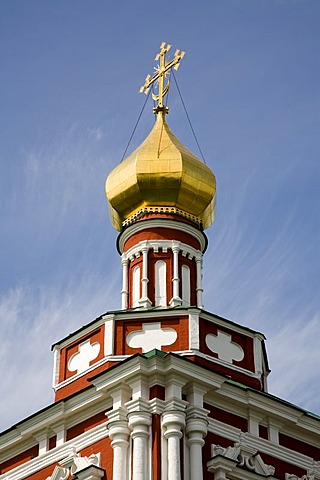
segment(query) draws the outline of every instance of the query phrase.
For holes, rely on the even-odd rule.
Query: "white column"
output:
[[[113,449],[113,480],[128,480],[128,467],[127,463],[128,453],[129,437],[130,431],[128,427],[127,410],[121,406],[119,408],[111,411],[108,415],[109,419],[107,425],[109,432],[109,436],[111,440],[111,445]]]
[[[143,259],[142,272],[142,277],[141,281],[142,287],[142,296],[139,302],[140,305],[144,307],[149,307],[151,306],[151,302],[148,297],[148,281],[149,283],[148,274],[148,255],[149,247],[145,244],[142,248]]]
[[[121,309],[126,310],[128,307],[128,267],[129,259],[122,255],[121,261],[122,265],[122,280],[121,301]]]
[[[188,386],[187,395],[187,400],[189,403],[186,413],[186,424],[187,444],[189,448],[189,462],[190,480],[198,480],[203,478],[202,448],[205,442],[203,438],[207,435],[208,429],[208,418],[209,410],[203,409],[203,398],[207,391],[208,390],[194,382]]]
[[[170,306],[178,306],[182,304],[182,301],[179,295],[179,285],[180,281],[179,276],[179,267],[178,263],[179,253],[180,250],[179,245],[174,245],[172,246],[173,258],[173,277],[172,281],[173,285],[173,296],[171,300],[170,301]]]
[[[182,387],[183,383],[174,377],[166,388],[166,398],[165,407],[162,416],[162,427],[164,431],[164,436],[167,441],[167,480],[181,480],[180,442],[185,424],[185,410],[188,403],[181,399]]]
[[[165,430],[164,436],[167,441],[167,463],[168,465],[167,470],[168,474],[167,479],[170,480],[181,480],[181,472],[180,449],[180,440],[183,434],[181,430],[185,427],[185,412],[176,410],[177,411],[165,411],[162,415],[162,424]]]
[[[140,399],[130,401],[126,404],[128,411],[129,427],[132,429],[131,436],[133,443],[133,451],[132,455],[133,461],[132,480],[147,480],[149,477],[149,440],[151,421],[151,416],[149,404],[146,400]]]
[[[197,304],[198,309],[199,308],[203,308],[203,304],[202,295],[203,291],[202,286],[202,253],[201,256],[197,256],[195,260],[196,262],[196,270],[197,274],[196,281]]]
[[[208,425],[207,417],[208,411],[199,407],[191,407],[187,409],[186,427],[186,431],[188,438],[187,443],[190,450],[189,456],[190,460],[190,480],[198,480],[203,478],[202,453],[202,448],[205,442],[204,439],[207,433]]]

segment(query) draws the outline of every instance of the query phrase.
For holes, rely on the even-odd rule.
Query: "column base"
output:
[[[146,308],[148,308],[152,306],[152,303],[148,297],[143,297],[145,298],[141,298],[138,303],[139,303],[139,306]]]
[[[180,306],[182,305],[182,299],[179,297],[172,297],[172,298],[169,303],[169,304],[171,307]]]

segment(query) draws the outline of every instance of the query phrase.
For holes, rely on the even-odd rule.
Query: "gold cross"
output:
[[[159,65],[155,68],[156,72],[153,76],[147,75],[144,85],[140,88],[139,92],[142,93],[148,94],[151,85],[156,81],[158,81],[158,95],[152,94],[153,99],[158,102],[158,106],[154,108],[154,113],[161,111],[168,113],[168,107],[164,106],[163,100],[169,89],[170,85],[169,79],[165,86],[165,79],[172,66],[175,70],[179,69],[180,61],[184,56],[186,52],[178,50],[175,51],[174,58],[170,62],[166,63],[166,54],[172,46],[170,44],[166,45],[164,41],[160,46],[160,52],[155,56],[155,61],[159,60]]]

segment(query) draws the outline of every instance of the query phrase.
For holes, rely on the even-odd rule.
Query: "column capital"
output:
[[[129,261],[129,259],[125,253],[124,252],[121,256],[121,262],[122,266],[128,265]]]
[[[209,410],[193,406],[188,408],[186,412],[186,432],[188,436],[188,445],[196,444],[202,447],[205,443],[203,439],[207,434],[208,430],[208,419]]]
[[[185,427],[186,419],[186,414],[185,409],[186,405],[182,405],[182,401],[184,404],[188,403],[181,400],[179,401],[173,399],[172,401],[166,402],[166,408],[162,415],[162,425],[167,429],[165,433],[165,438],[176,435],[181,438],[182,434],[181,429]]]
[[[145,412],[149,413],[150,411],[150,402],[142,398],[136,398],[126,403],[126,408],[129,414],[137,412]]]
[[[171,247],[172,251],[177,253],[179,252],[181,248],[180,246],[180,242],[174,241],[172,241],[172,245]]]
[[[143,253],[147,253],[149,251],[150,247],[150,246],[147,241],[143,242],[141,244],[141,252]]]
[[[106,412],[106,415],[108,419],[107,424],[108,429],[110,427],[108,426],[115,422],[122,421],[126,421],[127,419],[127,409],[124,407],[119,407]]]

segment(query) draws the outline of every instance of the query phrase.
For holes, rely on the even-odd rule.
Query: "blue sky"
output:
[[[51,344],[106,311],[120,308],[120,262],[115,249],[116,233],[110,225],[103,183],[110,170],[119,163],[145,99],[138,91],[148,73],[153,72],[155,54],[163,40],[187,52],[177,73],[178,83],[207,163],[215,172],[218,184],[216,222],[207,232],[209,243],[204,265],[205,309],[265,333],[270,364],[269,391],[320,415],[319,366],[320,305],[319,284],[320,262],[319,194],[320,180],[319,151],[320,105],[320,1],[313,0],[208,0],[162,3],[95,0],[12,0],[0,4],[1,107],[0,128],[0,211],[1,225],[0,248],[0,321],[1,335],[0,366],[3,392],[0,396],[1,430],[52,402],[52,357]],[[170,91],[168,121],[172,130],[187,147],[199,155],[175,86]],[[148,103],[130,148],[137,146],[153,125],[152,106]]]

